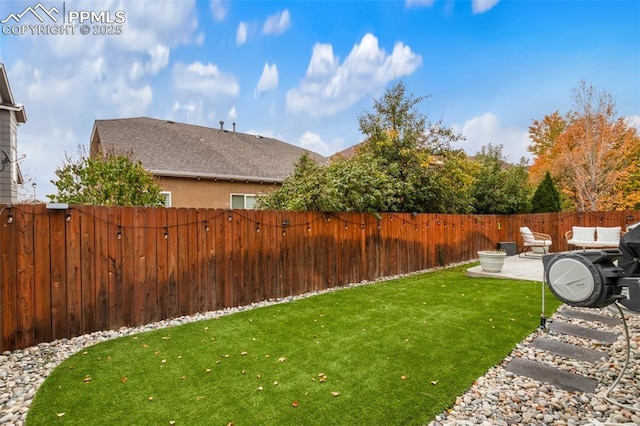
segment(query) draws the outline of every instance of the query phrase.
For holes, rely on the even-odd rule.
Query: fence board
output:
[[[179,229],[178,224],[178,209],[168,209],[166,212],[166,227],[162,231],[162,238],[167,242],[167,261],[168,293],[168,317],[172,318],[179,315],[179,291],[178,287],[179,273],[179,269],[178,264],[179,260],[178,253],[178,233]],[[165,231],[167,237],[165,238]]]
[[[15,218],[16,240],[16,325],[17,329],[16,338],[16,344],[21,347],[25,347],[33,345],[34,341],[34,319],[35,299],[33,239],[33,206],[29,205],[22,209],[18,209],[14,214]]]
[[[74,337],[82,334],[82,298],[81,271],[80,222],[81,212],[71,208],[68,212],[60,211],[55,212],[59,219],[66,225],[64,229],[66,241],[66,286],[67,320],[67,329],[70,337]]]
[[[109,294],[108,290],[109,262],[108,229],[107,223],[108,217],[106,207],[95,206],[93,211],[94,221],[95,257],[88,260],[93,263],[95,272],[95,301],[94,330],[103,330],[108,327],[109,319]]]
[[[123,229],[121,225],[121,209],[111,207],[107,209],[108,267],[108,292],[109,314],[108,323],[111,329],[116,329],[124,325],[123,310],[123,292],[122,288],[123,272],[122,245]]]
[[[168,240],[164,240],[164,231],[167,225],[167,209],[157,209],[155,217],[155,223],[154,238],[156,246],[156,300],[157,302],[156,313],[157,321],[169,317],[169,290],[168,261]]]
[[[190,291],[189,250],[189,243],[188,210],[183,208],[179,208],[178,213],[176,230],[178,242],[178,251],[177,255],[178,263],[178,278],[177,282],[178,296],[178,313],[182,316],[188,314],[189,310]],[[168,238],[174,238],[171,233]]]
[[[50,254],[51,250],[50,241],[50,228],[49,215],[44,205],[36,205],[34,212],[34,280],[34,297],[35,301],[34,320],[34,336],[35,342],[44,342],[52,340],[51,315],[51,268],[50,263],[51,259]],[[106,327],[105,323],[102,329]]]
[[[200,231],[200,224],[197,220],[197,209],[187,209],[186,223],[188,237],[187,252],[188,259],[187,270],[189,272],[188,281],[187,314],[198,311],[199,297],[199,276],[197,267],[198,263],[197,257],[198,253],[197,244],[198,246],[198,234]]]
[[[121,228],[122,260],[122,305],[122,317],[124,326],[130,326],[135,324],[135,278],[134,271],[136,267],[134,246],[135,242],[134,237],[134,228],[133,216],[134,208],[121,210]]]
[[[145,208],[143,212],[144,214],[146,226],[144,230],[145,250],[144,254],[145,260],[145,280],[144,284],[145,292],[145,310],[144,323],[149,323],[154,322],[160,319],[158,315],[158,275],[157,240],[157,236],[163,228],[158,229],[157,222],[157,215],[160,210],[153,208]]]
[[[1,309],[0,316],[0,329],[1,333],[0,338],[0,343],[3,348],[12,348],[17,347],[16,342],[17,321],[16,312],[16,298],[17,294],[16,289],[17,284],[16,257],[16,219],[15,214],[12,208],[4,207],[0,209],[0,226],[2,231],[0,234],[0,250],[2,263],[0,267],[0,304]]]
[[[82,315],[81,318],[81,334],[89,333],[97,330],[95,322],[96,306],[95,302],[97,297],[96,283],[97,285],[95,266],[96,251],[95,230],[96,223],[95,212],[95,208],[87,206],[73,211],[78,212],[80,229],[80,259],[81,265],[79,273],[81,292]]]

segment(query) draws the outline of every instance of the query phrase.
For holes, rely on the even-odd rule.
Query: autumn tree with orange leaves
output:
[[[539,120],[534,120],[528,131],[532,142],[528,149],[534,156],[533,163],[530,169],[531,179],[534,184],[539,182],[548,170],[561,189],[569,208],[578,211],[599,211],[633,209],[640,208],[640,138],[638,130],[617,114],[613,98],[608,92],[601,92],[583,82],[573,91],[574,109],[564,116],[557,111]]]

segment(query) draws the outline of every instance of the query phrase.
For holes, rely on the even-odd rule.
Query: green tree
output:
[[[463,139],[450,129],[443,126],[441,121],[434,123],[429,122],[427,117],[418,110],[418,105],[428,98],[423,96],[417,97],[407,93],[403,82],[398,82],[388,89],[380,99],[374,100],[373,111],[362,114],[359,118],[359,126],[367,141],[360,151],[377,158],[379,166],[383,168],[393,182],[396,193],[389,207],[389,211],[420,212],[455,212],[464,211],[468,205],[468,201],[458,195],[466,188],[448,184],[452,177],[458,175],[465,168],[464,161],[452,155],[451,143]],[[455,200],[461,200],[459,205]]]
[[[479,164],[475,187],[473,191],[474,202],[474,211],[479,214],[512,214],[529,212],[530,208],[531,187],[528,180],[527,161],[523,157],[518,164],[514,165],[507,162],[502,153],[502,145],[494,146],[490,144],[482,147],[480,153],[475,157]]]
[[[268,194],[259,195],[257,205],[259,209],[304,211],[353,211],[370,212],[387,211],[394,198],[393,183],[379,166],[375,158],[365,154],[348,159],[339,159],[326,166],[322,166],[305,153],[295,165],[293,174],[287,177],[279,189]]]
[[[550,173],[547,171],[542,181],[538,186],[532,198],[531,204],[532,206],[531,213],[561,212],[561,204],[560,195],[554,183]]]
[[[81,205],[132,206],[164,206],[164,198],[161,194],[161,189],[151,174],[138,162],[132,160],[132,153],[108,152],[89,157],[84,151],[77,159],[66,154],[64,164],[55,171],[57,179],[50,181],[57,187],[58,193],[46,196],[53,202]]]
[[[462,139],[450,129],[443,127],[441,122],[430,124],[425,116],[416,108],[425,98],[407,94],[403,83],[399,82],[390,87],[380,99],[374,100],[373,111],[362,114],[359,118],[360,129],[367,139],[351,158],[334,160],[328,166],[321,166],[308,157],[303,157],[296,166],[293,174],[284,181],[281,188],[267,195],[259,197],[258,208],[269,209],[378,212],[383,211],[416,212],[466,213],[472,210],[471,190],[475,182],[475,165],[461,152],[451,150],[451,142]]]

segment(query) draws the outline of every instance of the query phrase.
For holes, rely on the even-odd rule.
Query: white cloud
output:
[[[434,3],[435,0],[406,0],[405,2],[405,6],[406,8],[415,7],[431,7]]]
[[[316,43],[305,77],[296,88],[289,90],[286,100],[288,110],[297,113],[308,113],[312,115],[332,115],[353,105],[368,93],[378,90],[393,79],[412,74],[422,63],[422,58],[401,42],[396,42],[392,53],[388,54],[379,47],[377,38],[368,32],[362,39],[360,43],[355,45],[343,63],[334,55],[332,45]]]
[[[339,63],[339,58],[335,57],[333,53],[333,45],[316,43],[313,50],[312,57],[306,72],[306,76],[310,79],[321,79],[331,75],[338,69]]]
[[[317,134],[310,131],[307,131],[301,135],[297,141],[297,145],[301,147],[312,151],[320,154],[326,156],[330,155],[331,150],[328,144],[322,140],[322,138]]]
[[[131,51],[145,52],[154,45],[161,44],[172,47],[182,44],[188,44],[193,42],[194,33],[198,25],[197,13],[195,0],[188,0],[177,2],[159,2],[155,0],[142,0],[133,2],[127,2],[126,10],[126,24],[121,35],[109,39],[119,44],[120,48]],[[91,10],[95,8],[95,1],[87,0],[85,9]],[[123,8],[114,2],[112,9]],[[109,9],[109,7],[101,3],[101,10]],[[74,8],[81,9],[78,4],[74,2]]]
[[[453,125],[452,127],[454,131],[461,133],[466,137],[466,141],[462,141],[462,147],[468,155],[474,155],[480,151],[482,147],[490,144],[494,146],[503,145],[503,154],[512,162],[518,162],[521,157],[531,158],[526,149],[530,142],[528,130],[512,127],[503,127],[500,122],[497,116],[488,112],[473,118],[465,122],[463,126]]]
[[[489,10],[498,4],[500,0],[472,0],[472,12],[475,14],[480,14],[485,12]]]
[[[247,39],[248,34],[248,27],[247,23],[243,22],[240,22],[237,29],[236,36],[236,44],[241,45],[245,43]]]
[[[265,21],[263,27],[263,34],[281,34],[285,32],[290,26],[290,12],[286,9],[283,11],[275,14],[268,17]]]
[[[214,18],[214,20],[219,22],[224,20],[227,14],[228,5],[221,0],[211,0],[210,5],[210,9]]]
[[[279,78],[278,71],[276,64],[269,65],[268,63],[265,63],[262,74],[257,85],[256,90],[256,96],[263,92],[275,89],[278,87]]]
[[[135,60],[130,70],[129,77],[133,80],[146,75],[154,75],[164,68],[168,65],[170,52],[169,47],[159,44],[147,50],[150,57],[149,61],[145,63]]]
[[[198,61],[188,65],[181,63],[176,63],[173,69],[173,78],[177,89],[181,91],[197,93],[212,98],[222,95],[234,97],[238,95],[240,90],[236,77],[232,74],[228,74],[220,71],[216,65],[209,63],[206,65]]]
[[[182,104],[177,101],[175,101],[172,107],[172,112],[181,111],[193,112],[197,110],[198,106],[194,102],[190,102],[183,104]]]
[[[237,111],[235,106],[233,106],[230,110],[228,114],[228,118],[232,120],[238,119],[237,118]]]

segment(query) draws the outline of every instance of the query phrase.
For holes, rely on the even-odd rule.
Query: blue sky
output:
[[[19,127],[19,152],[27,156],[19,163],[26,177],[35,181],[37,198],[53,193],[54,170],[62,164],[65,153],[77,154],[79,145],[88,145],[94,120],[146,116],[214,127],[222,120],[229,129],[234,121],[239,132],[263,134],[328,155],[362,141],[357,118],[397,79],[402,79],[412,94],[430,96],[419,108],[426,116],[464,134],[467,140],[456,145],[472,155],[488,143],[504,145],[504,153],[513,161],[527,155],[528,128],[532,121],[558,110],[565,114],[572,106],[571,94],[581,81],[614,95],[619,115],[640,127],[640,1],[515,0],[299,1],[287,2],[265,1],[184,0],[42,1],[41,6],[76,26],[75,34],[59,35],[32,34],[22,26],[39,23],[33,15],[7,20],[0,35],[0,62],[5,64],[15,101],[25,105],[28,122]],[[120,35],[81,35],[79,22],[69,20],[72,11],[103,12],[101,20],[114,22],[118,10],[124,18]],[[38,1],[0,1],[0,22],[37,5]],[[85,21],[91,30],[115,30],[116,22],[102,27],[95,21]],[[44,24],[54,24],[47,16]],[[22,36],[11,32],[28,31]]]

